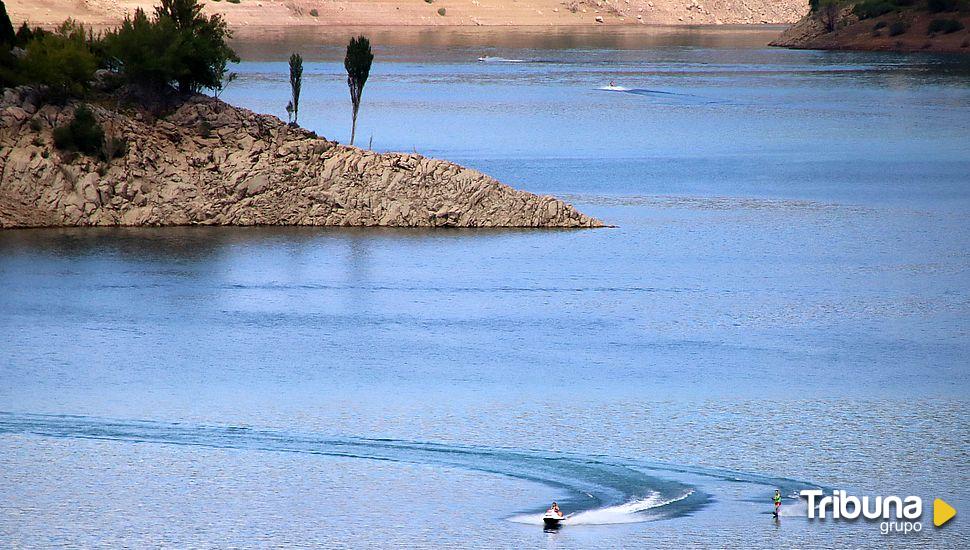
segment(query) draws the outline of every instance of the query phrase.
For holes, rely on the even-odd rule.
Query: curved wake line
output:
[[[603,86],[596,89],[603,91],[610,91],[623,92],[640,95],[666,95],[690,97],[700,97],[690,94],[651,89],[639,88],[629,88],[621,86]]]
[[[68,415],[17,414],[0,412],[0,434],[20,434],[67,439],[88,439],[144,444],[156,444],[296,453],[459,468],[539,483],[562,490],[564,494],[559,500],[565,510],[575,511],[565,519],[568,524],[612,524],[659,520],[690,514],[706,506],[712,499],[692,481],[683,481],[684,475],[791,488],[811,486],[802,482],[736,472],[627,460],[609,457],[543,451],[443,444],[390,439],[336,438],[313,434],[266,430],[237,426],[213,426],[134,420],[117,420]],[[542,523],[541,512],[546,506],[537,507],[508,519],[522,523]]]
[[[700,101],[710,104],[715,103],[729,103],[725,100],[706,97],[693,94],[652,89],[640,88],[629,88],[621,86],[603,86],[595,89],[600,91],[619,92],[629,94],[649,97],[654,96],[682,98]]]

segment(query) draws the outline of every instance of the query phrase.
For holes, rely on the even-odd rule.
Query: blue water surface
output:
[[[75,545],[592,547],[967,546],[965,519],[936,530],[927,519],[935,496],[965,508],[968,482],[968,358],[970,354],[970,68],[965,57],[767,49],[775,30],[555,31],[393,31],[373,30],[376,58],[358,121],[358,145],[452,159],[532,192],[557,195],[614,227],[573,231],[274,228],[56,229],[0,232],[0,539],[21,546]],[[334,140],[349,138],[350,106],[341,60],[342,33],[243,44],[239,76],[221,96],[230,103],[286,118],[288,52],[306,54],[300,124]],[[920,534],[883,536],[874,522],[807,521],[796,491],[810,487],[923,497],[927,509]],[[536,516],[553,498],[562,501],[576,521],[555,533],[543,533]],[[785,489],[784,513],[777,523],[768,515],[774,487]]]

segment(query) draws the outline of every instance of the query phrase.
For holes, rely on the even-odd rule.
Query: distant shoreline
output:
[[[351,26],[438,27],[502,27],[507,26],[574,27],[660,25],[793,24],[809,10],[806,0],[750,0],[725,6],[721,3],[704,0],[338,0],[324,2],[313,0],[206,0],[204,12],[220,14],[233,31],[272,22],[278,26],[292,28],[322,29]],[[150,11],[155,0],[87,0],[83,3],[72,0],[8,0],[4,3],[15,26],[26,20],[32,25],[55,26],[68,17],[86,25],[103,26],[118,25],[138,8]]]
[[[378,45],[427,45],[434,48],[442,48],[454,45],[522,49],[545,49],[549,47],[549,39],[558,36],[568,37],[579,36],[589,37],[611,47],[642,46],[644,37],[655,36],[659,38],[696,32],[732,34],[755,33],[771,33],[770,38],[776,37],[790,27],[782,24],[732,25],[659,25],[644,25],[583,26],[575,25],[552,26],[524,25],[480,27],[456,26],[451,27],[404,25],[361,25],[331,26],[324,28],[270,25],[252,26],[234,29],[231,41],[235,45],[260,45],[281,42],[292,42],[288,47],[299,49],[300,43],[323,45],[330,41],[341,46],[349,36],[364,33]],[[771,40],[766,35],[764,44]]]

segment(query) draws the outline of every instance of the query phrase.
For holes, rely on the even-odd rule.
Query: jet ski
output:
[[[561,512],[558,513],[552,510],[548,510],[543,516],[543,520],[545,528],[554,529],[560,527],[561,523],[565,518]]]

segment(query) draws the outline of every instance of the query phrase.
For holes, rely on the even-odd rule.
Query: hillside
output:
[[[807,0],[330,0],[240,0],[236,3],[221,0],[206,2],[206,12],[223,14],[232,28],[268,26],[315,26],[454,25],[586,25],[611,24],[739,24],[794,23],[808,11]],[[153,0],[6,0],[7,9],[15,25],[26,19],[33,25],[53,26],[70,17],[86,24],[115,25],[138,7],[150,10]]]
[[[942,0],[934,2],[925,0],[871,0],[867,2],[848,2],[830,18],[829,30],[824,21],[827,15],[818,11],[808,14],[770,45],[801,49],[814,49],[957,53],[970,54],[970,0]]]

